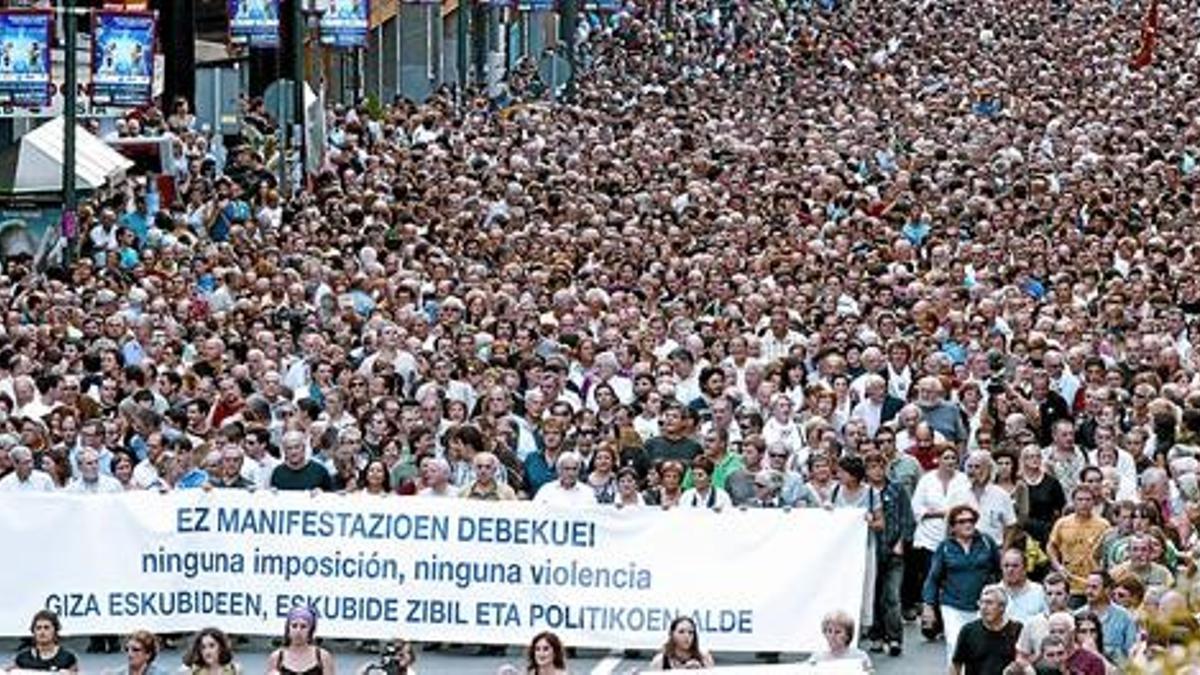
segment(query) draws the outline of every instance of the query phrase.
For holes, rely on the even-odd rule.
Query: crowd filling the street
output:
[[[906,622],[944,647],[951,674],[1111,673],[1181,657],[1200,636],[1200,356],[1190,334],[1200,323],[1200,1],[1186,0],[677,0],[671,4],[631,2],[581,23],[574,91],[551,99],[532,64],[515,67],[500,91],[436,92],[427,102],[328,106],[321,164],[294,195],[279,186],[274,120],[261,99],[244,97],[242,132],[224,140],[196,122],[184,98],[126,114],[111,137],[168,136],[179,153],[169,191],[140,176],[79,206],[77,235],[39,258],[7,258],[0,283],[0,490],[91,494],[143,490],[328,491],[398,502],[410,499],[529,500],[548,508],[697,509],[863,509],[869,543],[861,613],[829,612],[821,626],[829,647],[809,660],[904,661]],[[193,636],[94,636],[88,650],[126,650],[130,674],[154,675],[161,637],[181,642],[190,672],[233,675],[232,640],[218,629]],[[333,655],[313,641],[319,617],[297,606],[268,665],[271,673],[334,673]],[[31,641],[13,660],[18,668],[74,670],[79,659],[58,643],[59,617],[32,606]],[[649,670],[712,667],[694,622],[678,618]],[[551,632],[534,637],[517,672],[566,673],[569,646]],[[388,668],[411,673],[413,648],[402,642]]]

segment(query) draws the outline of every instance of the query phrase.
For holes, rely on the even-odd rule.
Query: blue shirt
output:
[[[544,452],[539,452],[530,453],[525,459],[524,466],[524,473],[526,493],[534,496],[542,486],[557,479],[557,472],[556,467],[547,462]]]
[[[190,489],[203,487],[209,480],[209,476],[204,470],[197,468],[193,468],[177,480],[175,487],[178,489]]]
[[[1105,612],[1100,618],[1103,635],[1104,655],[1113,662],[1120,663],[1127,659],[1131,650],[1138,638],[1138,626],[1132,614],[1123,607],[1110,603]],[[1089,607],[1085,606],[1076,612],[1076,616],[1084,612],[1089,611]]]
[[[144,244],[149,230],[149,215],[136,211],[123,215],[121,221],[122,225],[128,227],[137,237],[139,244]]]
[[[978,609],[978,600],[982,590],[987,584],[1000,577],[1000,549],[988,535],[977,531],[967,551],[954,537],[949,537],[940,544],[932,556],[929,572],[925,581],[922,596],[923,602],[931,606],[944,605],[963,611],[974,611]]]

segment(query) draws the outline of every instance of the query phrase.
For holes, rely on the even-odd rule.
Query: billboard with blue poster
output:
[[[154,71],[154,50],[156,38],[156,14],[149,12],[127,12],[99,11],[94,14],[91,69],[92,75],[92,100],[96,105],[126,107],[137,107],[151,102]]]
[[[322,44],[335,47],[352,48],[363,48],[367,46],[367,37],[370,26],[370,0],[326,0],[320,19],[320,39]]]
[[[230,42],[237,45],[247,45],[252,48],[275,48],[279,46],[279,0],[228,0],[229,32]]]
[[[52,94],[50,45],[53,33],[53,16],[50,12],[19,10],[0,11],[0,106],[35,108],[49,106]]]

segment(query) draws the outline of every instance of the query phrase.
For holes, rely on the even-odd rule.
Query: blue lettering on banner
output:
[[[176,530],[181,533],[198,532],[207,532],[211,531],[208,524],[208,515],[211,510],[207,507],[182,507],[177,509],[176,526]]]
[[[99,595],[92,593],[69,593],[53,594],[46,597],[44,606],[63,617],[82,617],[107,615],[113,617],[161,617],[181,615],[263,616],[262,599],[258,594],[236,591],[126,591],[112,592],[103,597],[103,604]]]
[[[520,565],[516,563],[482,562],[442,560],[434,553],[429,560],[417,560],[414,567],[414,580],[421,581],[450,582],[460,589],[464,589],[473,584],[503,584],[518,585],[523,583]]]
[[[48,595],[44,603],[45,608],[53,611],[62,618],[75,617],[100,616],[101,614],[99,602],[95,594],[87,593],[63,593]]]
[[[718,633],[753,634],[753,611],[746,609],[695,610],[691,612],[669,608],[594,606],[572,606],[556,604],[535,604],[529,605],[528,616],[529,627],[533,629],[541,628],[595,631],[644,632],[658,633],[667,630],[671,621],[677,616],[686,615],[692,618],[700,631],[707,634]]]
[[[596,526],[594,522],[522,518],[482,517],[460,517],[457,522],[457,539],[461,542],[511,544],[541,546],[562,546],[594,548],[596,544]]]
[[[401,618],[401,604],[398,598],[384,598],[373,596],[321,596],[290,594],[276,595],[274,602],[275,618],[284,618],[293,607],[306,606],[312,608],[322,620],[367,621],[398,622]]]
[[[290,509],[216,507],[179,507],[176,512],[176,531],[180,533],[198,533],[213,532],[275,536],[338,537],[372,540],[430,541],[444,542],[450,540],[451,526],[449,517],[423,514],[388,513],[367,513]],[[458,542],[592,548],[596,546],[597,527],[594,522],[556,519],[487,517],[459,517],[454,532]]]
[[[375,540],[423,541],[445,541],[449,539],[450,526],[449,517],[420,514],[370,512],[366,513],[291,509],[247,508],[218,508],[216,515],[216,531],[226,533],[281,536],[298,536],[322,538],[336,537]]]
[[[407,609],[405,617],[405,621],[412,624],[432,624],[441,625],[452,624],[465,625],[469,624],[459,601],[452,601],[432,599],[408,599],[406,605]]]
[[[475,604],[475,625],[486,627],[519,627],[521,623],[521,616],[519,608],[515,604],[506,602],[481,601]]]
[[[145,574],[181,574],[188,579],[192,579],[201,574],[243,574],[245,567],[244,558],[241,553],[202,551],[168,552],[164,546],[160,546],[157,551],[142,554],[141,572]]]
[[[630,562],[627,568],[590,567],[580,564],[578,560],[572,560],[569,565],[557,564],[548,559],[541,565],[530,565],[530,574],[532,582],[536,585],[568,586],[588,588],[602,588],[648,590],[651,586],[651,575],[649,570],[639,568],[635,562]]]

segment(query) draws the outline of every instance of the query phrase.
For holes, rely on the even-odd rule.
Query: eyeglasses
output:
[[[770,452],[772,453],[768,453],[770,457],[775,458],[787,458],[789,453]]]
[[[955,525],[964,524],[973,524],[976,522],[974,518],[958,518],[953,521]]]
[[[144,652],[145,650],[142,646],[134,644],[129,644],[124,647],[127,652],[135,653]]]

